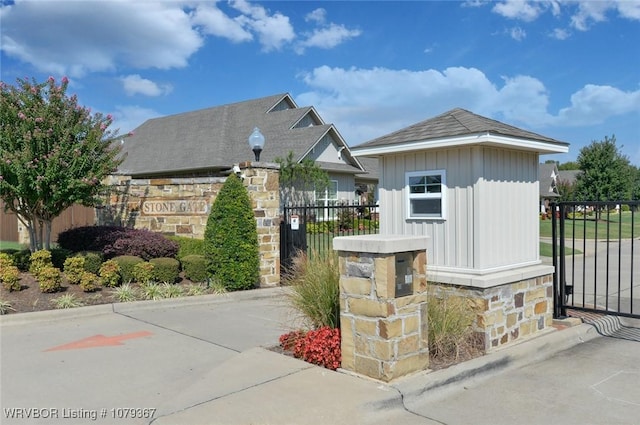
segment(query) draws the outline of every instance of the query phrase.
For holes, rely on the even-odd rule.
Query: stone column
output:
[[[260,287],[266,287],[278,286],[280,282],[280,233],[279,168],[278,164],[255,162],[245,162],[238,165],[244,178],[243,182],[249,193],[257,224],[260,258]]]
[[[340,281],[340,304],[342,368],[356,373],[387,382],[399,377],[426,369],[429,363],[427,316],[426,246],[428,241],[423,237],[377,235],[335,237],[332,247],[339,253]],[[405,260],[400,270],[396,270],[397,259]]]

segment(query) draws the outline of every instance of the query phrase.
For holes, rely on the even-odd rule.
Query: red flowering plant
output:
[[[280,337],[280,344],[284,350],[293,352],[294,357],[303,359],[303,360],[335,371],[341,364],[341,340],[339,328],[323,327],[319,329],[307,331],[296,331],[285,334]]]

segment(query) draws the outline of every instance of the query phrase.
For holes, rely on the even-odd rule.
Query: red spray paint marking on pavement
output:
[[[122,341],[132,339],[144,337],[153,335],[153,333],[149,331],[142,331],[128,334],[112,336],[97,335],[59,346],[48,349],[43,351],[54,351],[69,350],[91,348],[110,346],[124,345]]]

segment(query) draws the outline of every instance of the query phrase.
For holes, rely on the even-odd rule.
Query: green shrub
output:
[[[72,255],[72,251],[67,249],[57,248],[50,249],[51,255],[51,259],[53,266],[59,269],[63,269],[64,263],[68,257]]]
[[[100,281],[98,277],[94,274],[90,272],[83,270],[81,273],[80,278],[79,285],[84,292],[92,292],[98,289],[100,285]]]
[[[304,252],[299,253],[293,260],[291,267],[283,278],[283,284],[290,286],[291,290],[288,294],[288,300],[292,307],[300,313],[307,326],[317,329],[324,327],[339,328],[339,271],[337,254],[333,251],[317,252],[312,251],[308,257]]]
[[[2,282],[4,288],[9,291],[19,291],[22,289],[22,285],[20,283],[20,273],[19,269],[15,266],[11,264],[4,264],[3,265],[4,261],[0,261],[0,282]]]
[[[154,265],[149,262],[141,262],[134,265],[133,271],[134,281],[139,283],[144,284],[150,283],[153,279],[153,275]]]
[[[153,265],[153,280],[157,282],[170,283],[175,283],[178,279],[180,271],[180,262],[173,258],[155,258],[148,261]]]
[[[51,265],[45,266],[39,269],[37,276],[37,280],[39,284],[40,291],[44,293],[51,293],[59,291],[61,289],[62,275],[61,271]]]
[[[144,261],[141,257],[127,255],[123,255],[112,258],[119,265],[120,269],[120,273],[123,283],[129,283],[134,281],[135,279],[133,272],[135,265],[140,263]]]
[[[90,251],[84,251],[78,254],[78,255],[84,258],[84,269],[89,272],[96,274],[98,274],[103,261],[103,257],[100,252]]]
[[[29,270],[30,266],[31,253],[29,249],[26,249],[13,253],[12,257],[15,264],[21,272],[26,272]]]
[[[4,252],[0,252],[0,267],[15,266],[12,255],[11,253]]]
[[[99,275],[102,285],[106,287],[114,287],[118,286],[121,281],[121,272],[120,267],[115,260],[106,260],[101,266],[99,271]]]
[[[70,257],[65,260],[64,265],[64,273],[67,279],[70,284],[79,284],[82,279],[82,276],[85,271],[84,266],[85,261],[84,257]]]
[[[241,180],[234,174],[230,174],[214,202],[208,218],[205,234],[205,256],[207,260],[208,273],[220,281],[227,289],[234,290],[252,289],[259,281],[259,252],[256,222],[248,193]]]
[[[44,268],[53,266],[51,258],[51,252],[47,250],[39,250],[31,254],[30,262],[29,271],[37,280],[40,273]]]
[[[179,247],[178,252],[176,256],[179,260],[187,256],[194,255],[204,255],[204,239],[199,239],[180,236],[167,236],[167,238],[174,241],[178,243]]]
[[[208,276],[207,273],[207,265],[206,258],[202,255],[197,255],[189,255],[182,258],[181,261],[182,268],[184,272],[184,277],[189,280],[196,283],[205,282]]]

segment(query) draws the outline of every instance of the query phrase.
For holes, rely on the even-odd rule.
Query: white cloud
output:
[[[530,76],[503,77],[501,82],[493,82],[481,71],[475,68],[453,67],[441,71],[433,69],[416,71],[381,68],[362,69],[358,68],[345,69],[322,66],[300,76],[310,89],[295,98],[299,105],[313,105],[327,122],[334,123],[350,145],[355,145],[442,113],[456,107],[461,107],[479,114],[536,131],[551,127],[566,126],[570,127],[594,125],[614,116],[636,113],[640,108],[640,90],[633,92],[625,92],[612,87],[588,85],[574,94],[570,100],[571,105],[555,115],[549,111],[550,94],[542,81]]]
[[[172,92],[172,86],[168,84],[160,85],[150,80],[142,78],[139,74],[133,74],[119,78],[122,81],[125,92],[128,96],[132,96],[136,94],[140,94],[148,96],[158,96]]]
[[[614,87],[589,84],[572,95],[570,100],[571,106],[561,109],[558,116],[559,121],[563,124],[573,126],[598,124],[603,122],[610,117],[630,113],[638,113],[640,110],[640,89],[635,91],[626,92]]]
[[[315,47],[325,49],[330,49],[335,47],[352,38],[357,37],[363,33],[358,29],[349,29],[342,24],[326,23],[326,9],[319,8],[314,10],[305,16],[305,21],[314,23],[318,26],[310,32],[303,33],[304,38],[295,45],[295,49],[296,53],[301,54],[308,48]]]
[[[270,15],[267,9],[259,5],[253,5],[244,0],[233,0],[230,4],[233,8],[244,14],[236,18],[237,22],[250,29],[256,33],[264,51],[278,50],[295,39],[295,34],[294,29],[288,17],[278,12]]]
[[[567,30],[560,28],[556,28],[548,35],[552,38],[554,38],[560,40],[564,40],[570,37],[571,33]]]
[[[167,69],[185,66],[190,56],[201,47],[203,41],[191,25],[188,14],[183,11],[177,2],[132,2],[125,0],[106,1],[72,1],[64,2],[42,1],[17,1],[14,5],[2,8],[2,49],[6,54],[31,64],[43,72],[81,76],[89,72],[114,70],[119,63],[138,68],[154,68]]]
[[[318,24],[323,24],[326,20],[326,10],[322,8],[318,8],[311,12],[305,16],[305,21],[309,22],[310,21],[316,22]]]
[[[359,36],[362,32],[359,30],[351,30],[342,25],[331,23],[329,26],[315,29],[312,33],[308,35],[306,39],[300,42],[296,47],[296,53],[303,53],[306,48],[313,47],[328,49],[332,48],[352,38]]]
[[[541,15],[549,11],[556,17],[561,17],[563,9],[567,10],[570,17],[570,24],[573,28],[583,31],[588,30],[592,24],[606,21],[608,12],[616,11],[620,17],[632,20],[640,20],[640,1],[632,0],[591,1],[581,0],[503,0],[493,6],[492,11],[506,18],[530,22],[537,20]],[[472,4],[478,6],[484,5],[480,2]]]
[[[507,0],[497,3],[492,10],[496,13],[508,18],[522,20],[526,22],[530,22],[535,20],[544,12],[544,8],[541,2],[534,2],[518,0]]]
[[[508,30],[508,32],[511,37],[512,38],[517,41],[521,41],[526,38],[526,31],[520,27],[513,27]]]
[[[204,34],[221,37],[237,43],[251,41],[254,37],[249,31],[245,29],[239,19],[234,19],[228,16],[215,6],[215,3],[211,5],[207,3],[199,4],[192,16],[192,20],[193,24],[201,26]]]

